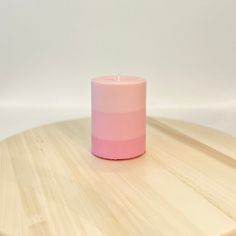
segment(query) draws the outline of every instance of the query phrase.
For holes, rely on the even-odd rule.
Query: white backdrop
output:
[[[148,83],[148,114],[166,116],[190,121],[214,127],[236,135],[236,18],[236,1],[231,0],[98,0],[2,0],[0,6],[0,139],[28,128],[50,122],[89,115],[90,97],[90,78],[97,76],[111,74],[139,75],[146,78]]]

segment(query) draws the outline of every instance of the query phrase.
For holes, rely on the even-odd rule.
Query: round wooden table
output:
[[[209,128],[180,121],[165,119],[159,119],[148,117],[147,122],[147,152],[142,157],[125,161],[112,161],[96,158],[90,152],[90,119],[81,119],[52,124],[32,129],[8,138],[0,142],[0,236],[19,236],[91,236],[121,236],[132,235],[159,236],[226,235],[236,235],[236,139],[231,136]]]

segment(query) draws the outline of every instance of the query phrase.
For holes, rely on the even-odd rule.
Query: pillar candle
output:
[[[141,155],[145,152],[146,128],[146,80],[140,77],[128,76],[106,76],[102,77],[93,78],[91,84],[92,96],[91,103],[92,101],[92,135],[91,139],[92,145],[92,153],[96,156],[107,159],[111,159],[115,160],[135,158]]]

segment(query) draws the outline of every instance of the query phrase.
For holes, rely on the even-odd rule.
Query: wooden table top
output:
[[[29,130],[6,139],[0,142],[0,236],[11,236],[104,236],[116,236],[137,235],[153,236],[232,235],[236,235],[236,138],[212,129],[180,121],[165,119],[149,118],[147,120],[147,153],[139,158],[126,161],[112,161],[96,158],[90,152],[90,119],[81,119],[52,124]]]

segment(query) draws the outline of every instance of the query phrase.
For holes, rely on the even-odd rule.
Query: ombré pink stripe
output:
[[[93,80],[92,85],[92,107],[96,107],[96,110],[106,112],[116,112],[114,113],[123,112],[128,112],[136,110],[140,110],[146,106],[146,83],[142,82],[141,84],[137,83],[138,84],[122,84],[118,86],[115,84],[110,84],[109,89],[102,83],[100,84]]]
[[[120,159],[128,159],[136,157],[144,153],[145,151],[145,135],[134,139],[126,140],[106,140],[97,138],[93,136],[92,137],[92,151],[95,155],[100,157],[119,160]]]
[[[145,135],[146,129],[146,112],[144,108],[140,110],[131,112],[121,113],[116,113],[104,112],[92,110],[92,125],[93,135],[98,138],[110,140],[124,140],[133,139]]]

